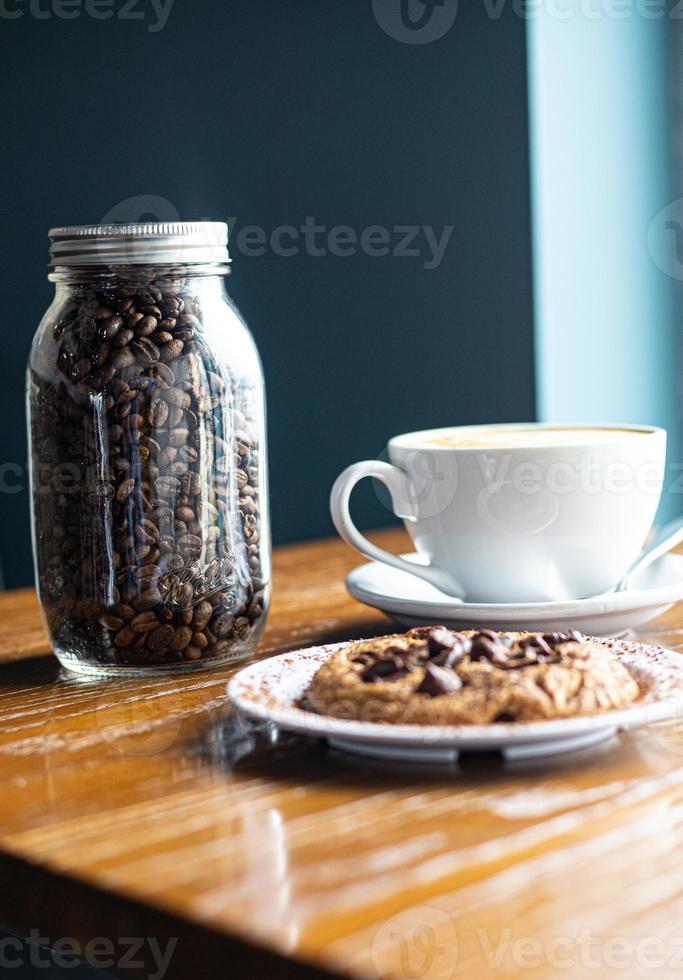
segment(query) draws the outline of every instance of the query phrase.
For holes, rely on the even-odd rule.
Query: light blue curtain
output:
[[[639,4],[620,5],[630,13],[621,20],[608,15],[610,4],[593,4],[599,16],[587,17],[587,4],[566,0],[564,4],[541,6],[544,12],[528,21],[529,83],[534,247],[537,398],[539,418],[544,421],[637,422],[662,425],[669,430],[670,486],[681,457],[677,349],[678,283],[661,256],[674,247],[674,233],[667,225],[667,206],[676,198],[672,148],[671,49],[672,21],[666,13],[651,20],[638,12]],[[660,517],[683,511],[682,494],[667,492]],[[562,19],[550,12],[554,6],[566,13]]]

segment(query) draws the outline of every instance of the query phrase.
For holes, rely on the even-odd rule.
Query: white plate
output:
[[[363,755],[411,761],[445,762],[455,760],[460,752],[500,750],[507,758],[525,758],[553,754],[583,748],[613,736],[615,732],[683,716],[683,655],[659,648],[615,639],[598,640],[617,655],[637,679],[643,693],[637,704],[624,710],[590,716],[539,722],[460,726],[394,725],[329,718],[297,707],[319,665],[345,644],[335,644],[287,653],[255,663],[239,671],[228,684],[228,695],[232,703],[250,718],[271,722],[283,729],[329,740],[331,745]]]
[[[591,635],[606,636],[617,634],[656,618],[683,597],[683,555],[667,554],[647,568],[635,579],[634,587],[627,591],[571,601],[509,604],[468,603],[448,596],[428,583],[402,571],[377,562],[365,564],[353,570],[345,581],[351,595],[362,603],[381,610],[404,627],[438,623],[453,628],[475,628],[483,624],[490,628],[503,630],[524,628],[534,631],[552,628],[558,630],[575,629]],[[421,559],[415,554],[407,554],[405,558],[419,565]]]

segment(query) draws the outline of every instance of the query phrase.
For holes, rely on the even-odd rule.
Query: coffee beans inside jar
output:
[[[224,292],[222,263],[206,262],[203,246],[184,245],[184,264],[154,263],[161,226],[125,226],[127,240],[147,243],[146,263],[113,264],[107,249],[107,265],[60,265],[65,240],[86,250],[90,235],[117,247],[124,234],[117,226],[91,229],[66,229],[52,233],[57,297],[36,334],[28,371],[35,549],[38,588],[55,651],[65,665],[80,671],[109,673],[207,666],[243,658],[253,649],[265,625],[269,577],[269,537],[265,480],[263,387],[259,361],[251,337]]]

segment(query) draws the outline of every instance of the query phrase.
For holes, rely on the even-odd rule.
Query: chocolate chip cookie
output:
[[[639,697],[639,687],[625,666],[604,646],[577,633],[499,633],[489,630],[456,632],[441,626],[422,627],[400,634],[354,643],[332,655],[315,674],[306,696],[307,705],[319,713],[341,718],[400,724],[486,724],[496,722],[523,722],[586,715],[627,707]]]

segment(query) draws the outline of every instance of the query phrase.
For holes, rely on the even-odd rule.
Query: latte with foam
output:
[[[497,427],[493,426],[437,430],[429,435],[422,434],[419,443],[420,447],[441,447],[458,449],[539,448],[621,443],[626,439],[641,438],[649,433],[631,429],[620,428],[562,427]]]

